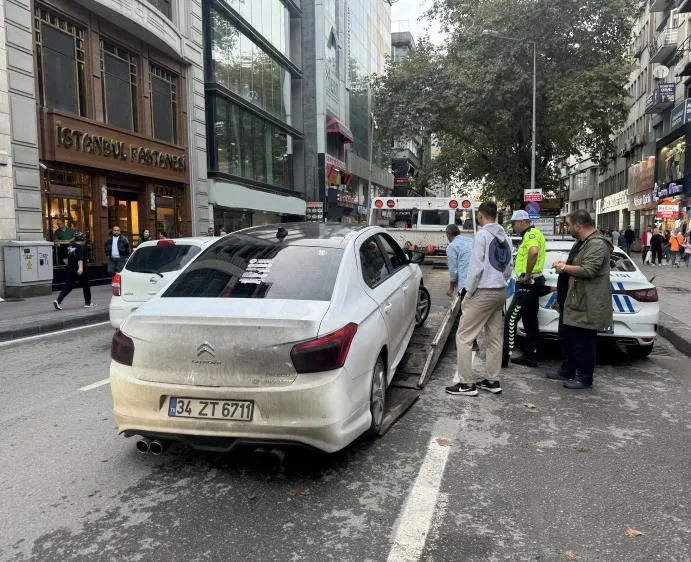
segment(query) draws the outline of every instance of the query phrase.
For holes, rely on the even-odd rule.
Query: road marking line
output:
[[[68,333],[89,328],[110,325],[109,321],[102,322],[55,331],[11,340],[0,342],[0,347],[4,347],[10,345],[34,340],[56,335]]]
[[[451,440],[435,433],[430,442],[424,460],[414,484],[407,498],[402,512],[399,519],[392,546],[388,558],[388,562],[414,562],[419,560],[422,554],[431,525],[445,468],[451,447]]]
[[[80,388],[77,390],[82,392],[91,390],[110,383],[110,379],[108,378]]]

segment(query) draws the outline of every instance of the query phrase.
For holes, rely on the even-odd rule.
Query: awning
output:
[[[297,197],[277,194],[253,189],[220,179],[209,179],[209,203],[229,208],[235,208],[265,211],[287,215],[306,215],[306,201]]]
[[[346,126],[335,117],[332,117],[327,120],[326,129],[328,134],[340,134],[346,143],[351,143],[355,140],[352,133],[347,126]]]

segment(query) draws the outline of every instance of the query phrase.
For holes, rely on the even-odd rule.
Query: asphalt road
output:
[[[248,454],[216,455],[175,446],[159,457],[137,453],[133,442],[116,435],[108,384],[80,390],[107,378],[111,329],[102,325],[0,347],[0,560],[64,561],[135,560],[423,560],[427,561],[550,560],[689,560],[691,551],[691,464],[690,361],[662,340],[650,360],[632,364],[620,359],[600,368],[594,390],[577,393],[542,378],[542,372],[518,367],[505,371],[504,394],[454,398],[442,392],[453,372],[452,351],[446,356],[418,402],[382,439],[359,442],[332,458],[294,454],[280,470],[252,467]],[[643,533],[634,539],[625,535],[627,528]]]

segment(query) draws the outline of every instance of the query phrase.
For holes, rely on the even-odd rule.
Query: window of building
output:
[[[289,43],[290,15],[287,9],[281,0],[224,0],[228,5],[244,19],[261,35],[286,57],[290,57]]]
[[[105,119],[107,123],[133,131],[137,131],[137,58],[124,49],[106,41],[101,41],[101,64]]]
[[[42,107],[58,110],[85,116],[87,111],[85,32],[67,19],[56,15],[40,7],[36,7],[34,20],[40,101]]]
[[[155,7],[169,19],[172,19],[172,15],[171,0],[146,0]]]
[[[292,140],[284,131],[272,124],[240,108],[226,99],[219,97],[209,97],[209,103],[215,103],[214,138],[216,146],[215,170],[224,173],[283,188],[291,188],[290,159]],[[214,166],[213,160],[209,165]]]
[[[152,64],[150,70],[153,131],[154,138],[173,143],[177,142],[177,132],[178,108],[177,90],[178,78],[174,73]]]

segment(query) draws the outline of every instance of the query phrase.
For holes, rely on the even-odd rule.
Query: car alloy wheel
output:
[[[426,321],[430,311],[431,305],[431,299],[430,294],[427,288],[421,285],[419,288],[417,306],[416,304],[415,322],[415,326],[418,327],[422,326]]]
[[[383,423],[385,410],[386,392],[386,372],[383,358],[379,356],[373,368],[370,399],[370,410],[372,419],[370,427],[367,433],[370,436],[376,436],[380,433]]]

